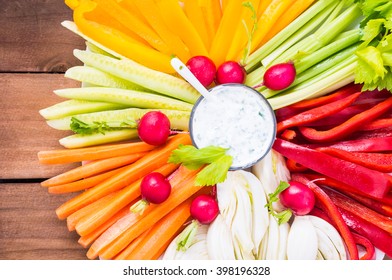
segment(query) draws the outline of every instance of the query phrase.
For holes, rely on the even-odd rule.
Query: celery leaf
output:
[[[200,171],[196,177],[196,182],[194,183],[198,186],[210,186],[214,185],[218,183],[224,182],[227,176],[227,173],[229,169],[232,164],[232,157],[229,155],[223,155],[218,159],[207,166],[202,170]]]

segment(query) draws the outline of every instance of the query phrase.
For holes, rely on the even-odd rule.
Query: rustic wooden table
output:
[[[56,131],[47,126],[42,117],[38,114],[38,110],[61,101],[53,93],[53,89],[81,86],[74,81],[64,78],[63,73],[67,68],[81,63],[71,54],[74,48],[85,48],[84,41],[61,26],[61,21],[72,19],[72,13],[62,0],[0,0],[0,160],[0,259],[18,260],[51,259],[61,260],[70,259],[85,259],[86,250],[77,243],[78,236],[73,232],[68,232],[65,221],[58,220],[54,210],[68,198],[64,195],[49,195],[39,182],[64,170],[67,166],[43,166],[38,163],[37,152],[44,149],[60,148],[58,138],[65,136],[64,132]]]

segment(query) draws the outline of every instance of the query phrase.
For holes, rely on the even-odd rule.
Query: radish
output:
[[[165,177],[165,176],[158,172],[152,172],[144,177],[141,182],[140,186],[142,198],[146,201],[154,204],[158,204],[164,202],[169,196],[171,192],[171,185],[169,181]]]
[[[191,58],[190,58],[186,64],[186,65],[193,74],[200,82],[204,87],[207,87],[211,85],[215,78],[216,68],[216,67],[213,61],[209,58],[205,56],[195,56]]]
[[[170,121],[167,116],[163,113],[159,111],[150,111],[142,116],[137,126],[139,138],[146,143],[152,145],[157,146],[165,144],[171,132],[170,129]]]
[[[285,89],[291,85],[294,81],[296,76],[296,71],[295,67],[293,63],[289,62],[290,63],[282,63],[276,64],[268,68],[264,74],[263,79],[263,85],[268,88],[272,90],[281,90]]]
[[[219,207],[217,201],[212,196],[208,195],[199,195],[192,201],[190,209],[190,212],[193,218],[197,220],[199,223],[204,224],[210,224],[216,218],[219,213]]]
[[[242,66],[238,63],[234,61],[226,61],[218,67],[216,74],[216,83],[218,84],[235,83],[244,83],[246,74],[245,71]]]
[[[289,187],[284,190],[279,194],[279,198],[281,202],[285,207],[289,208],[297,215],[305,215],[309,213],[314,207],[315,203],[315,197],[313,192],[310,188],[303,184],[299,182],[295,181],[289,181]]]

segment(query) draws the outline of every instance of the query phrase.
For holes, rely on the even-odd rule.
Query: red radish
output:
[[[197,220],[199,223],[204,224],[209,224],[215,219],[219,212],[219,207],[217,202],[212,196],[208,195],[199,195],[192,201],[190,209],[190,212],[193,218]]]
[[[279,194],[279,198],[281,202],[285,207],[289,208],[297,215],[305,215],[309,213],[314,207],[315,203],[315,197],[313,192],[310,188],[303,184],[299,182],[295,181],[289,181],[289,187],[284,190]]]
[[[281,63],[272,66],[268,68],[264,74],[263,79],[263,85],[272,90],[281,90],[285,89],[291,85],[294,81],[296,76],[296,71],[295,67],[293,63]]]
[[[151,111],[143,115],[138,124],[138,134],[140,139],[146,143],[151,145],[158,146],[164,144],[167,140],[170,134],[170,121],[166,115],[159,111]]]
[[[234,61],[226,61],[218,67],[216,75],[216,80],[217,84],[236,83],[244,83],[246,74],[245,75],[245,71],[242,66],[238,63]]]
[[[207,87],[211,85],[215,78],[216,68],[216,67],[213,61],[209,58],[205,56],[195,56],[191,58],[190,58],[186,64],[189,69],[193,74],[200,82],[203,86]]]
[[[171,192],[171,185],[169,181],[165,177],[165,176],[158,172],[152,172],[144,177],[142,180],[140,188],[141,188],[141,194],[143,199],[151,203],[158,204],[164,202],[169,196]]]

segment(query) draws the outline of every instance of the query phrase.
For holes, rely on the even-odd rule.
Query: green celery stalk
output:
[[[284,41],[281,45],[268,55],[261,59],[261,64],[264,66],[270,65],[272,61],[273,61],[283,53],[291,47],[316,30],[320,25],[330,14],[332,12],[336,5],[334,2],[333,5],[331,5],[315,16],[295,33]]]
[[[332,3],[340,1],[332,0],[320,0],[315,3],[299,16],[291,23],[272,38],[268,42],[251,54],[245,62],[245,70],[248,71],[253,68],[266,56],[276,49],[276,47],[280,46],[286,39],[292,35],[315,16],[322,11]]]
[[[360,28],[352,30],[343,33],[337,39],[325,46],[316,51],[309,54],[300,58],[294,62],[297,74],[301,73],[311,67],[323,60],[334,54],[339,52],[344,49],[360,41],[361,35]]]

